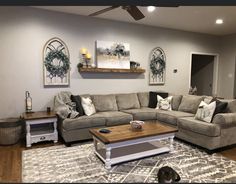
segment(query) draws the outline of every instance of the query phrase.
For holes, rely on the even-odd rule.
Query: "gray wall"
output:
[[[219,80],[218,84],[219,84],[218,88],[218,92],[219,96],[221,96],[225,98],[230,98],[234,97],[234,93],[235,79],[235,66],[236,46],[236,34],[231,35],[220,37],[220,56],[219,69],[220,67],[219,74]]]
[[[0,47],[1,53],[0,82],[1,86],[0,105],[0,117],[19,116],[25,109],[24,105],[25,91],[29,90],[33,99],[33,111],[45,110],[47,106],[52,106],[54,95],[60,91],[65,90],[70,90],[73,94],[92,93],[110,93],[131,92],[155,90],[160,90],[174,93],[187,94],[189,89],[191,52],[200,52],[215,53],[218,51],[219,39],[214,36],[173,30],[105,20],[94,18],[53,12],[26,7],[0,7]],[[79,51],[82,47],[86,47],[91,52],[94,58],[95,40],[118,41],[130,43],[131,51],[131,60],[140,62],[141,66],[147,70],[144,75],[119,74],[115,75],[106,74],[100,75],[88,75],[82,76],[77,71],[76,65],[79,61]],[[53,37],[59,37],[66,43],[70,52],[71,70],[70,75],[71,79],[69,88],[43,88],[43,68],[42,53],[44,44]],[[165,52],[167,60],[166,69],[166,83],[162,86],[148,86],[148,57],[151,50],[159,45]],[[178,69],[178,73],[173,73],[173,69]]]

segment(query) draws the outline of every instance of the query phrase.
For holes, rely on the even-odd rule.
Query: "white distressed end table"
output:
[[[45,112],[43,111],[41,112],[23,113],[23,117],[25,121],[26,125],[26,147],[31,147],[32,144],[35,143],[43,141],[54,141],[55,144],[58,140],[57,123],[57,118],[55,112]]]
[[[112,165],[124,162],[151,156],[162,153],[173,151],[173,139],[175,134],[178,130],[175,128],[167,125],[161,124],[159,121],[151,122],[146,121],[144,125],[142,130],[138,131],[132,130],[130,125],[124,125],[109,127],[106,128],[112,131],[109,133],[103,133],[99,132],[100,128],[90,129],[90,133],[91,133],[93,137],[95,150],[95,154],[105,163],[105,168],[110,169]],[[168,146],[164,146],[159,141],[164,139],[168,139],[170,141]]]

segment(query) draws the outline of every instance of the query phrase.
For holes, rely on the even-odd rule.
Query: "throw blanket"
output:
[[[69,118],[77,118],[79,115],[79,113],[73,109],[73,104],[70,98],[70,97],[72,94],[71,92],[67,91],[62,91],[55,96],[54,101],[54,108],[56,112],[60,117],[64,119]]]

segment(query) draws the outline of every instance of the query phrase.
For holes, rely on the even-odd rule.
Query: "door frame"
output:
[[[196,52],[190,52],[190,64],[189,81],[189,89],[191,86],[191,76],[192,60],[192,56],[193,54],[200,55],[207,55],[214,56],[214,61],[213,65],[214,63],[213,70],[213,76],[212,91],[212,95],[216,95],[217,97],[218,91],[218,80],[219,64],[219,54],[217,53],[212,53]]]

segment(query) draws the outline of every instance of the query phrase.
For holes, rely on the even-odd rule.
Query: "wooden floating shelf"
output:
[[[81,68],[83,67],[79,68],[79,72],[83,72],[96,73],[144,73],[145,71],[145,69],[140,69],[142,68],[136,69],[122,69],[106,68]]]

